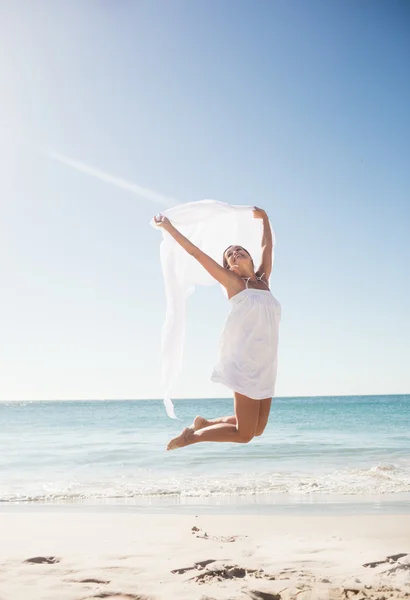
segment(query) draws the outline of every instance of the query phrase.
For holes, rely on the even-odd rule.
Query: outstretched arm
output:
[[[261,263],[257,271],[257,275],[260,276],[264,275],[268,281],[272,270],[272,262],[273,244],[272,233],[267,213],[262,209],[255,207],[254,212],[254,218],[261,219],[263,223],[262,248],[262,258]]]
[[[227,289],[229,295],[237,291],[239,277],[231,271],[225,269],[195,245],[172,225],[168,218],[161,215],[154,218],[156,225],[166,230],[186,252],[192,256],[207,270],[210,275]]]

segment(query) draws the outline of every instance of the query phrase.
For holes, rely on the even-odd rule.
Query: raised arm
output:
[[[195,258],[207,271],[212,277],[226,288],[229,295],[237,292],[240,288],[239,277],[231,271],[224,268],[195,245],[172,225],[168,218],[161,215],[154,218],[156,225],[166,230],[186,252]]]
[[[262,209],[255,207],[254,212],[254,217],[262,220],[263,224],[262,244],[262,260],[256,274],[260,276],[264,275],[268,281],[272,270],[272,264],[273,244],[272,233],[267,213]]]

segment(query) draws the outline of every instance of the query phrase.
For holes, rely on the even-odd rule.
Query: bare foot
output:
[[[168,451],[173,450],[187,446],[190,443],[188,439],[189,436],[194,433],[194,429],[190,427],[186,427],[179,436],[178,436],[174,438],[168,443],[167,448]]]
[[[194,431],[197,431],[206,427],[210,424],[209,423],[204,417],[200,416],[196,416],[191,427]]]

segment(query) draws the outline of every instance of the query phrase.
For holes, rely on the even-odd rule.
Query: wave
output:
[[[351,469],[339,470],[323,475],[303,475],[292,473],[245,473],[220,477],[200,476],[191,477],[175,475],[171,477],[148,475],[139,478],[121,477],[96,481],[78,480],[50,482],[35,485],[20,486],[19,490],[7,489],[0,490],[0,502],[43,502],[50,503],[96,501],[112,502],[139,500],[146,498],[178,498],[182,499],[256,496],[270,494],[288,494],[305,496],[323,494],[349,496],[396,494],[410,491],[410,474],[408,468],[401,468],[392,464],[378,464],[366,469]]]

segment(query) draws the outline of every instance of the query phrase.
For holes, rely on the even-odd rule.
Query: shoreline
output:
[[[128,498],[55,499],[36,501],[29,500],[11,501],[0,501],[0,514],[10,512],[46,512],[105,513],[174,514],[189,515],[198,513],[212,515],[234,515],[238,514],[249,515],[262,514],[268,516],[282,515],[299,516],[319,516],[323,514],[337,516],[372,515],[410,515],[410,492],[373,495],[337,495],[315,494],[306,495],[296,494],[263,494],[236,496],[182,497],[178,495],[154,496],[140,496]]]
[[[0,600],[26,600],[28,593],[31,600],[88,600],[95,598],[118,600],[297,600],[385,599],[403,600],[410,596],[410,519],[398,515],[314,516],[233,515],[109,514],[94,511],[89,513],[4,511],[0,515]]]

